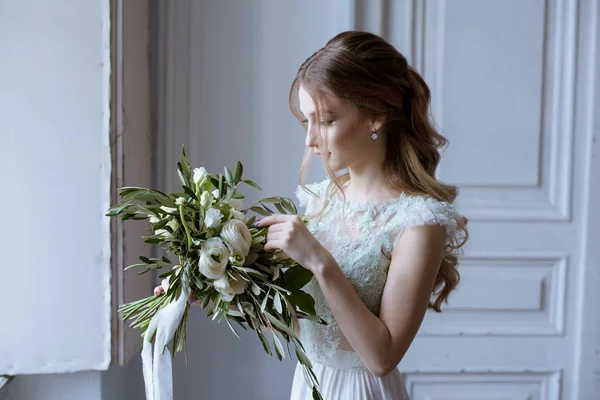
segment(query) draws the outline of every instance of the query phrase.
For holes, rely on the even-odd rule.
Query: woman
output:
[[[315,297],[317,312],[328,324],[322,325],[306,320],[300,320],[301,339],[314,366],[324,400],[377,399],[408,400],[400,372],[396,368],[416,335],[428,307],[438,311],[458,282],[457,254],[467,237],[465,222],[451,204],[457,195],[457,188],[437,181],[434,174],[440,158],[438,149],[447,142],[435,129],[429,119],[430,92],[425,82],[398,51],[380,37],[366,32],[345,32],[338,35],[306,60],[299,70],[290,93],[290,108],[305,127],[307,151],[301,169],[300,178],[302,182],[313,153],[322,158],[330,179],[308,186],[315,196],[309,196],[301,185],[297,194],[310,219],[306,226],[295,216],[275,215],[261,219],[257,226],[270,225],[265,250],[281,249],[316,276],[305,289]],[[295,372],[291,400],[312,399],[299,365]]]
[[[298,71],[290,92],[290,108],[306,129],[306,153],[301,168],[297,195],[309,218],[306,225],[296,216],[274,214],[259,221],[256,226],[269,226],[265,250],[282,250],[301,265],[314,273],[314,278],[304,289],[316,299],[316,311],[328,324],[322,325],[306,320],[300,320],[300,335],[320,384],[324,400],[380,399],[401,400],[409,398],[397,367],[415,337],[428,307],[438,312],[458,282],[457,261],[459,250],[467,239],[466,220],[458,214],[452,204],[457,194],[457,188],[437,181],[434,174],[440,158],[439,150],[446,142],[429,120],[430,92],[427,85],[401,54],[379,36],[363,32],[342,32],[307,59]],[[329,178],[319,183],[305,186],[302,182],[314,153],[322,158]],[[313,399],[298,363],[290,396],[292,400]]]

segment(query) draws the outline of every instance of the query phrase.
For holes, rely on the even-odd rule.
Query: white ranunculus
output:
[[[213,282],[215,288],[222,296],[224,300],[228,302],[232,301],[235,295],[243,294],[247,287],[248,283],[237,273],[233,273],[232,276],[233,277],[230,281],[228,274],[224,274]]]
[[[232,249],[244,255],[244,257],[248,255],[252,242],[252,236],[246,224],[240,220],[232,219],[223,225],[220,236]]]
[[[233,293],[238,294],[243,294],[246,289],[248,286],[248,282],[243,279],[240,275],[234,272],[232,275],[234,279],[233,278],[230,282],[230,286]]]
[[[193,173],[193,179],[194,183],[198,184],[199,183],[204,179],[207,174],[207,172],[205,168],[203,167],[199,167],[201,168],[194,168]]]
[[[224,273],[227,265],[230,252],[226,245],[218,238],[210,238],[201,244],[199,252],[199,259],[198,264],[200,273],[206,277],[212,279],[220,278]]]
[[[233,208],[238,210],[242,210],[243,208],[243,203],[241,199],[231,199],[229,202],[229,206]]]
[[[203,208],[205,208],[211,205],[214,198],[212,194],[209,192],[203,192],[200,199],[200,203]]]
[[[187,199],[183,197],[178,197],[175,202],[177,206],[178,205],[185,205],[187,203]]]
[[[230,211],[231,217],[233,219],[239,220],[243,222],[246,222],[246,217],[244,213],[235,209],[236,208],[232,208]]]
[[[230,253],[229,260],[230,261],[232,265],[239,266],[243,266],[245,262],[245,257],[243,254],[236,250],[235,250]]]
[[[212,228],[218,227],[221,223],[223,216],[220,211],[220,210],[214,208],[210,208],[206,211],[205,218],[205,223],[207,227]]]

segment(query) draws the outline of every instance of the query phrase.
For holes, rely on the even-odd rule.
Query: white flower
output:
[[[246,289],[248,286],[248,282],[247,282],[238,274],[234,272],[232,275],[235,280],[231,280],[230,283],[231,290],[236,294],[243,294]]]
[[[166,292],[167,292],[169,288],[169,286],[170,274],[169,276],[161,281],[161,285],[165,293]]]
[[[210,208],[206,211],[205,218],[205,223],[207,227],[212,228],[218,227],[221,223],[223,216],[220,211],[220,210],[214,208]]]
[[[241,199],[231,199],[229,202],[229,206],[233,208],[238,210],[242,210],[243,208],[243,203]]]
[[[200,203],[203,208],[205,208],[212,204],[213,199],[213,195],[209,192],[203,192],[201,196]]]
[[[153,224],[160,222],[161,219],[156,216],[152,214],[150,215],[149,216],[149,221],[152,225]]]
[[[161,206],[160,209],[167,213],[173,213],[177,212],[177,208],[173,208],[164,206]]]
[[[232,279],[230,282],[228,275],[224,274],[213,282],[215,288],[222,296],[224,300],[228,302],[232,301],[235,295],[243,294],[247,287],[248,283],[237,273],[232,273]]]
[[[206,277],[212,279],[220,278],[224,273],[227,265],[230,252],[220,238],[210,238],[201,244],[200,250],[198,251],[199,257],[198,265],[200,273]]]
[[[212,191],[212,194],[214,198],[218,198],[219,197],[219,193],[218,189],[216,189]]]
[[[248,256],[252,241],[252,236],[248,228],[245,223],[239,220],[234,219],[225,223],[222,228],[220,236],[233,250],[240,253],[245,256]]]
[[[187,199],[183,197],[178,197],[175,202],[178,205],[185,205],[187,203]]]
[[[232,265],[239,266],[243,266],[245,262],[245,257],[243,254],[236,250],[235,250],[230,253],[229,260],[230,261]]]
[[[231,218],[234,219],[239,220],[243,222],[246,222],[246,217],[244,213],[233,208],[230,211]]]
[[[207,174],[207,172],[205,168],[203,167],[199,167],[201,168],[194,168],[193,173],[193,179],[194,183],[198,184],[199,183],[204,179]]]

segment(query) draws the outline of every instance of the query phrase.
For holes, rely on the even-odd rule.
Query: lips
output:
[[[319,157],[321,157],[321,153],[317,153],[315,154]],[[328,155],[331,155],[331,152],[329,152]]]

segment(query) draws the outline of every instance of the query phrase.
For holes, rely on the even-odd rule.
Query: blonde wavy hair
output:
[[[296,103],[300,86],[312,97],[316,104],[316,120],[321,121],[321,107],[323,95],[331,95],[347,101],[352,106],[360,118],[383,119],[384,123],[380,133],[386,135],[386,153],[383,167],[389,187],[408,194],[430,196],[439,201],[452,203],[458,195],[458,188],[438,181],[435,177],[435,172],[440,160],[440,149],[447,145],[447,139],[438,132],[430,118],[430,89],[423,79],[407,62],[405,57],[381,37],[367,32],[349,31],[340,33],[312,55],[301,65],[290,89],[289,102],[292,113],[303,123],[304,118]],[[428,307],[440,313],[442,303],[447,301],[449,295],[456,287],[461,277],[457,269],[460,250],[468,239],[467,219],[457,221],[458,236],[450,243],[446,243],[446,254],[442,261],[432,292],[433,299]],[[343,186],[350,178],[348,173],[337,175],[324,159],[325,168],[332,181],[326,191],[322,208],[314,217],[320,217],[333,195],[340,191],[345,198]],[[312,158],[312,151],[307,147],[299,173],[300,186],[313,195],[318,196],[305,186],[305,180]],[[326,127],[323,137],[318,138],[323,155],[328,153],[326,142]]]

